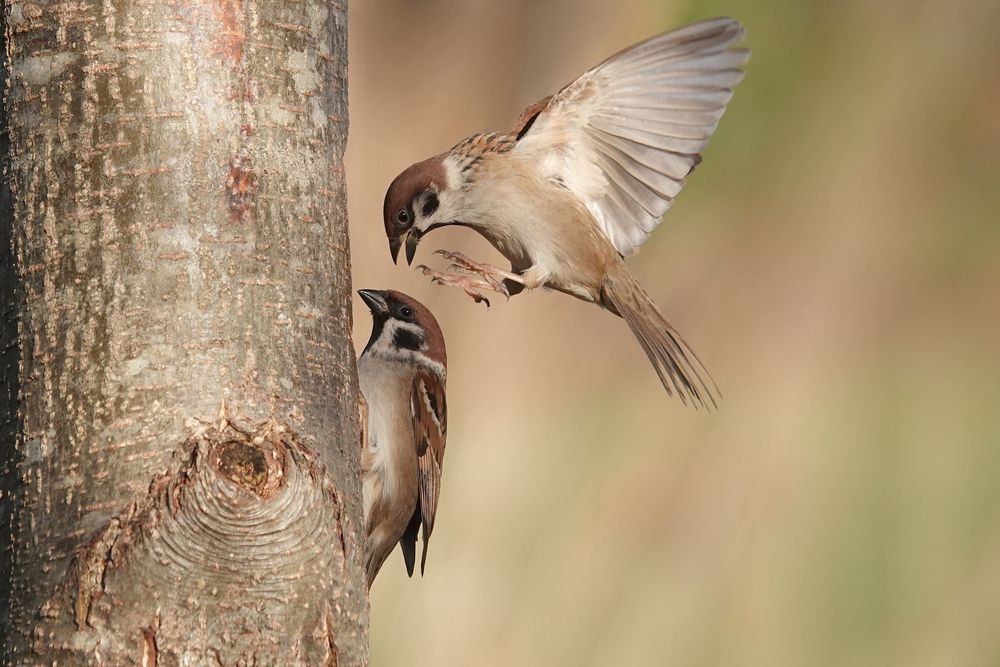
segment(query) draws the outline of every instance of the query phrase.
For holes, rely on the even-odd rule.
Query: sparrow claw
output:
[[[463,265],[453,263],[449,265],[448,270],[459,274],[480,277],[484,282],[488,284],[490,290],[494,291],[502,295],[509,301],[510,294],[508,289],[502,280],[497,278],[491,274],[471,269]]]
[[[486,307],[489,309],[491,306],[489,299],[484,296],[480,293],[473,290],[468,289],[464,289],[465,293],[473,299],[475,303],[485,303]]]
[[[434,252],[457,265],[461,266],[472,272],[479,273],[487,272],[495,268],[489,265],[477,263],[471,260],[463,254],[455,251],[440,249]]]
[[[475,262],[459,252],[439,249],[433,252],[452,262],[449,267],[450,271],[478,276],[485,284],[483,288],[499,293],[509,300],[511,295],[503,280],[511,274],[491,265]]]
[[[491,305],[490,301],[477,290],[482,289],[494,289],[493,285],[483,278],[478,279],[472,276],[479,274],[465,275],[458,275],[436,271],[424,265],[419,265],[414,268],[419,270],[425,275],[430,277],[432,283],[444,286],[454,286],[462,288],[465,293],[477,303],[485,303],[488,309]]]
[[[452,271],[467,275],[479,275],[474,272],[463,266],[456,264],[450,264],[448,268],[449,271]]]

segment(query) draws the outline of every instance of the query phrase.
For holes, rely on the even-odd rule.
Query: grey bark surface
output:
[[[2,470],[3,661],[19,665],[366,665],[368,608],[363,568],[355,359],[350,340],[350,272],[343,162],[346,133],[346,6],[327,0],[210,0],[34,2],[4,0],[6,68],[3,215],[0,234],[0,451]]]

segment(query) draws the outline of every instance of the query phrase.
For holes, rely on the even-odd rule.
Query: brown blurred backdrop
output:
[[[350,10],[351,129],[348,168],[355,287],[398,288],[424,301],[436,314],[448,338],[450,429],[443,493],[425,579],[406,580],[401,556],[393,554],[372,590],[372,664],[419,666],[708,665],[1000,665],[1000,26],[997,0],[680,2],[657,0],[356,0]],[[380,218],[383,192],[396,172],[478,130],[507,128],[525,104],[557,89],[603,57],[633,42],[692,20],[727,14],[743,20],[754,56],[702,164],[652,240],[629,264],[702,357],[726,394],[720,410],[706,415],[667,399],[629,330],[612,316],[559,294],[530,293],[485,310],[456,290],[435,287],[415,271],[391,265]],[[446,247],[498,262],[500,256],[469,230],[441,230],[424,239],[417,261],[440,264],[430,251]],[[359,350],[368,338],[370,319],[358,301],[354,337]]]

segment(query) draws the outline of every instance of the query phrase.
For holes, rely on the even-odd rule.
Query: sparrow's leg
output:
[[[460,253],[442,250],[438,250],[434,252],[453,262],[449,268],[453,273],[435,271],[423,265],[416,267],[431,278],[437,284],[460,287],[478,303],[484,301],[489,308],[489,300],[481,294],[481,290],[498,292],[507,298],[511,297],[511,291],[504,282],[510,281],[521,289],[525,282],[524,278],[518,274],[506,271],[491,265],[472,261]]]
[[[472,261],[461,253],[450,251],[438,250],[437,253],[452,261],[451,269],[480,276],[491,284],[491,288],[508,298],[521,292],[526,289],[531,290],[547,285],[551,275],[538,265],[534,264],[522,272],[506,271],[492,265]]]
[[[460,275],[435,271],[424,265],[419,265],[415,267],[431,278],[432,282],[446,286],[455,286],[460,287],[477,303],[484,302],[489,308],[490,302],[479,290],[496,291],[501,292],[496,283],[488,282],[483,278],[472,275]],[[500,282],[499,287],[504,288]]]
[[[519,274],[503,270],[498,267],[489,264],[476,262],[468,258],[462,253],[444,250],[438,250],[434,252],[453,262],[450,268],[465,271],[482,276],[486,281],[502,287],[504,279],[525,285],[525,279]],[[500,293],[509,296],[505,287],[501,289],[493,288]]]

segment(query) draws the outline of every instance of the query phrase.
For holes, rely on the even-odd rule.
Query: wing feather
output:
[[[623,193],[636,202],[650,216],[656,216],[662,200],[662,196],[633,175],[624,167],[615,160],[607,157],[603,154],[599,153],[595,155],[598,164],[609,178]]]
[[[623,256],[633,254],[659,224],[661,218],[683,186],[685,178],[700,161],[700,155],[717,126],[732,95],[732,89],[742,78],[749,51],[734,46],[744,38],[744,28],[734,19],[722,18],[705,21],[654,37],[617,54],[597,65],[552,97],[533,104],[521,115],[513,131],[519,140],[514,150],[536,161],[544,177],[563,184],[579,198],[594,215],[599,227]],[[598,177],[576,177],[596,172]]]
[[[683,139],[708,140],[717,125],[717,121],[695,123],[675,122],[666,122],[662,120],[633,113],[616,111],[614,114],[602,112],[594,115],[592,122],[593,126],[611,133],[621,135],[621,129]]]
[[[424,570],[428,544],[433,528],[439,498],[447,431],[447,412],[444,380],[429,370],[421,369],[414,378],[411,395],[411,407],[414,418],[415,440],[417,448],[419,475],[418,485],[419,491],[418,509],[422,526],[423,544],[421,559],[421,574]]]
[[[658,132],[649,128],[644,129],[632,127],[620,122],[609,122],[596,119],[591,120],[591,125],[607,134],[624,138],[659,150],[685,154],[694,154],[704,145],[706,137],[696,138],[688,138],[667,132]]]
[[[679,167],[675,172],[679,174],[677,179],[671,177],[669,172],[660,171],[640,161],[641,154],[635,155],[625,151],[610,142],[597,138],[598,142],[602,143],[600,150],[628,172],[631,176],[642,182],[645,186],[654,191],[663,199],[671,199],[678,193],[681,187],[679,180],[683,178]]]
[[[655,148],[621,137],[601,132],[594,132],[594,139],[598,142],[612,147],[636,162],[641,164],[675,182],[680,181],[690,170],[689,157],[686,155],[656,150]],[[602,151],[607,149],[600,147]]]

